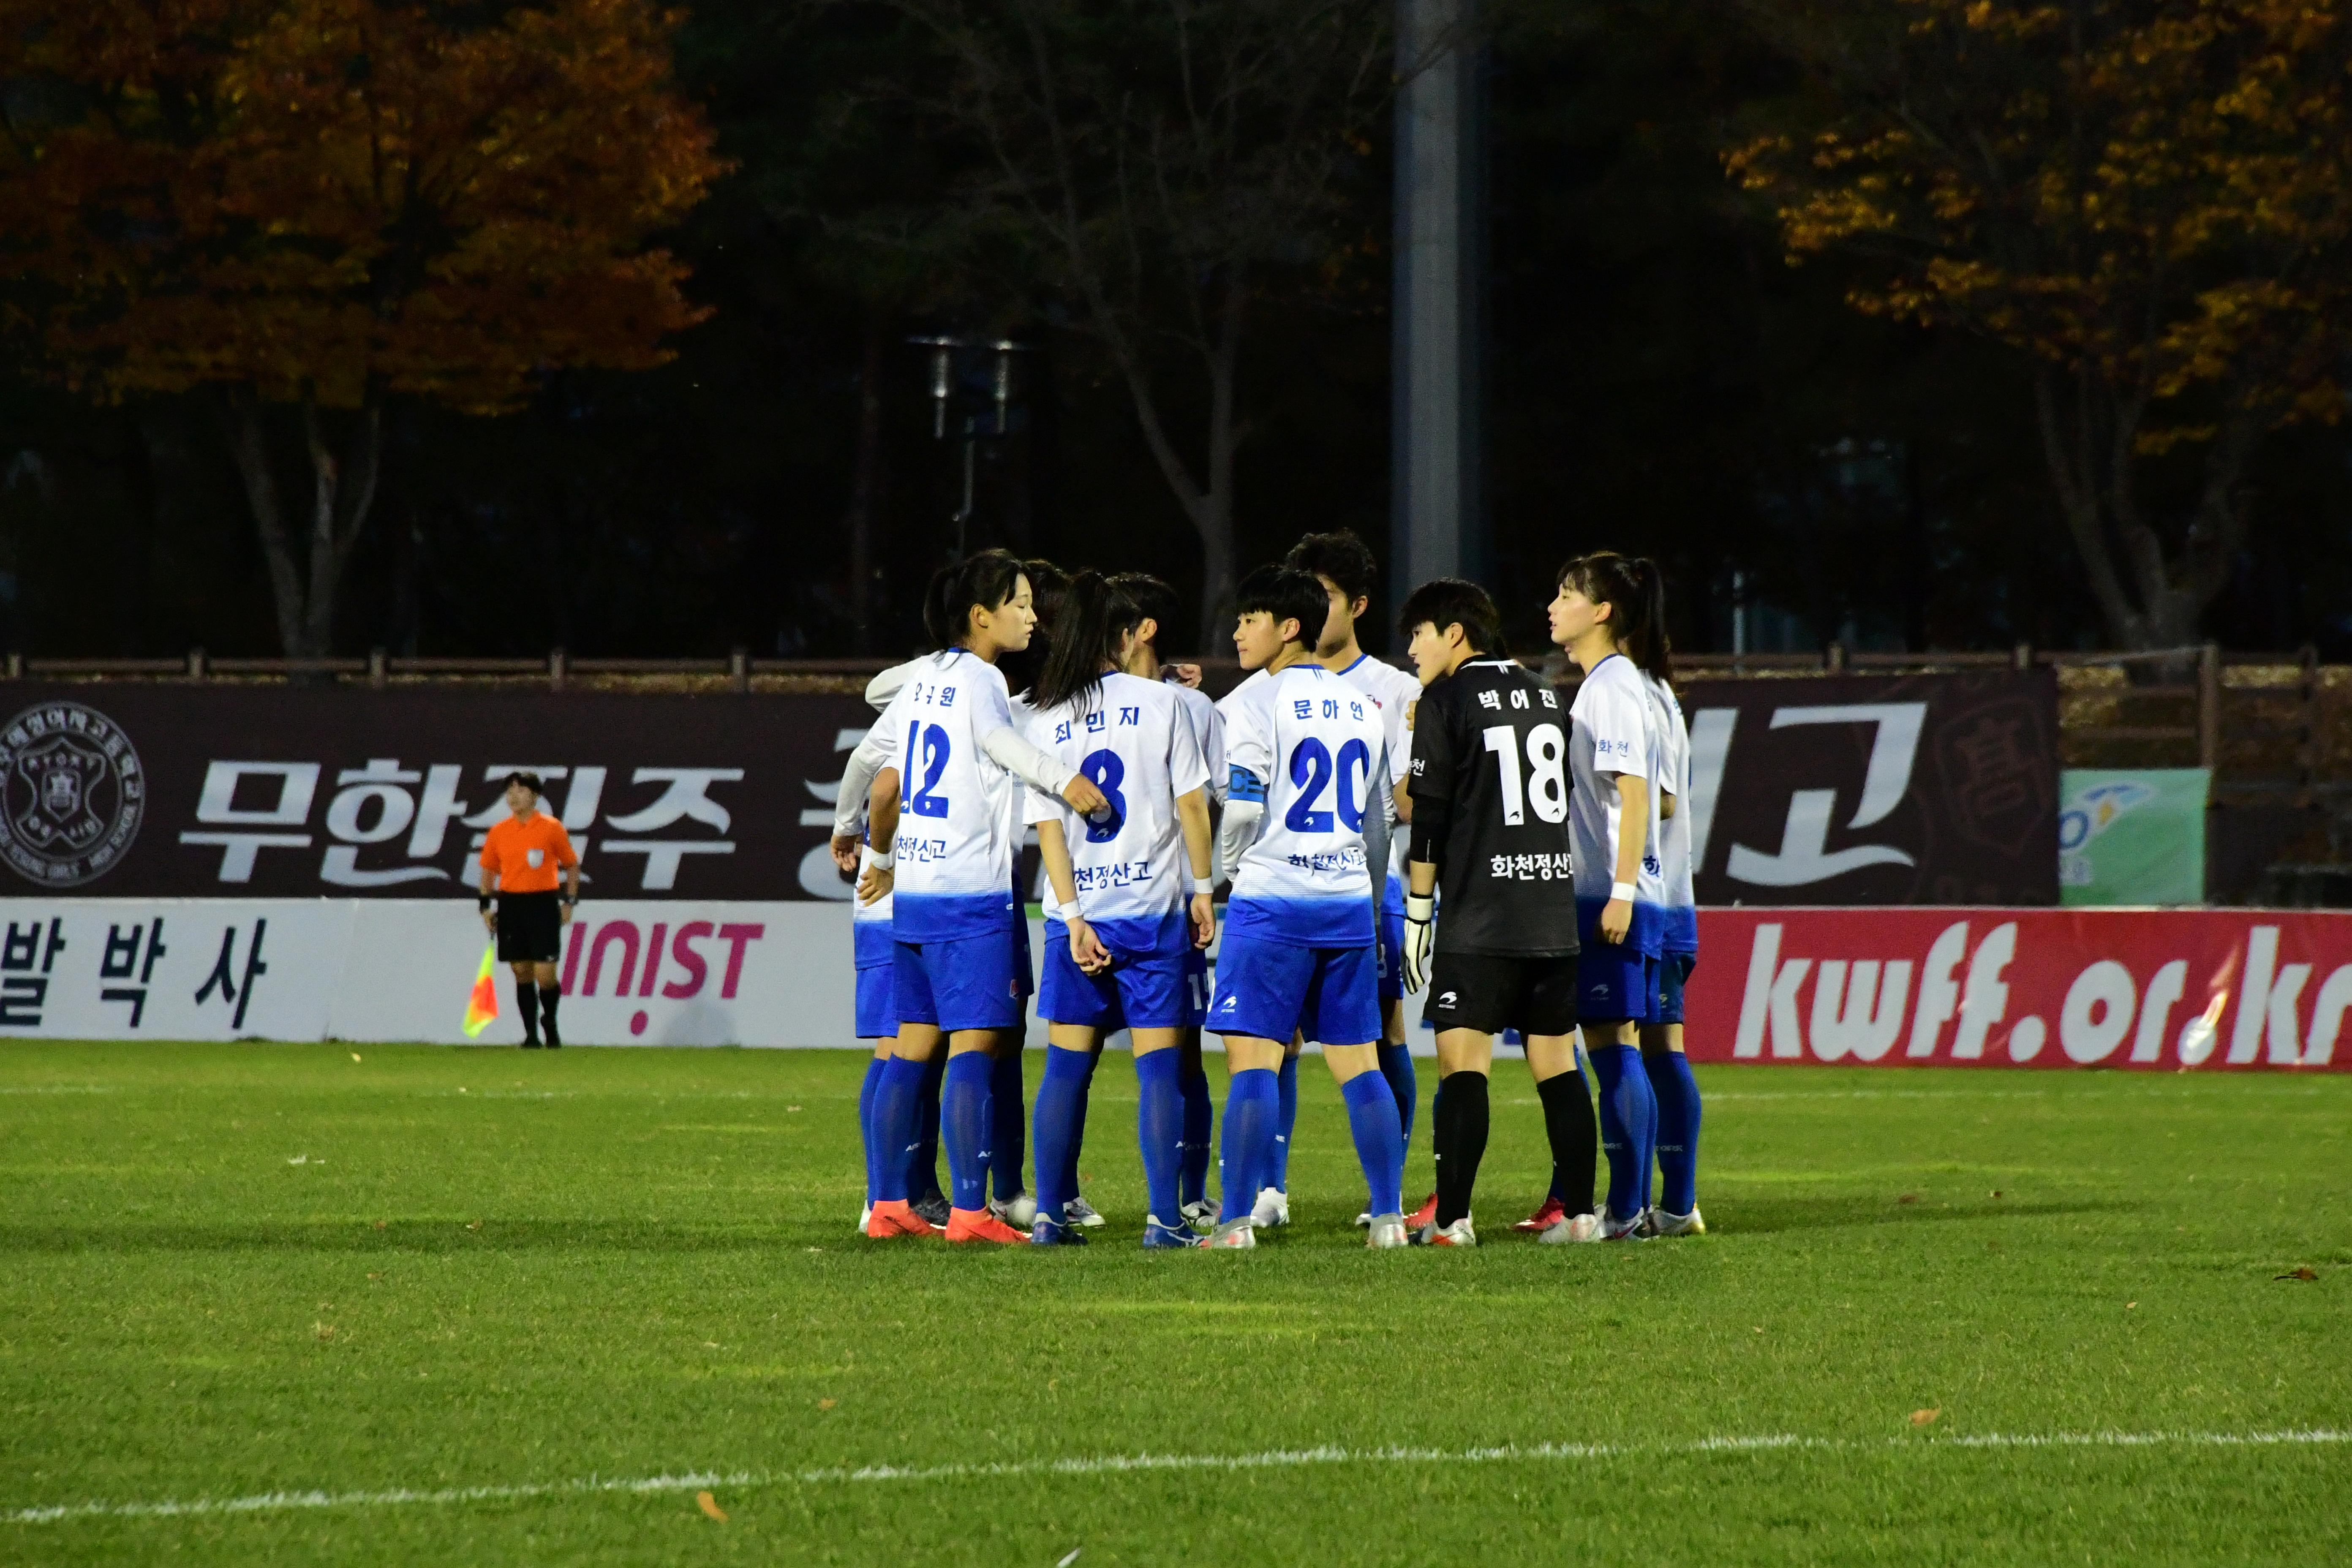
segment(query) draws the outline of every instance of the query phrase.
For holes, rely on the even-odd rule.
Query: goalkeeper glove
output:
[[[1405,900],[1406,921],[1404,931],[1402,984],[1408,993],[1419,993],[1429,984],[1433,944],[1434,895],[1409,895]]]

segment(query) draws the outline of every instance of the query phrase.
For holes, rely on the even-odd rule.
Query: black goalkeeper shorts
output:
[[[499,961],[510,963],[520,962],[553,963],[559,960],[562,925],[557,892],[551,891],[499,893],[497,903],[497,946]]]
[[[1465,1028],[1493,1035],[1515,1028],[1524,1036],[1565,1036],[1577,1027],[1578,960],[1575,954],[1540,957],[1439,953],[1435,958],[1423,1017],[1436,1030]]]

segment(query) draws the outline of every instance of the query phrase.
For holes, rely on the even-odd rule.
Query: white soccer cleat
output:
[[[1566,1215],[1538,1235],[1538,1242],[1548,1245],[1594,1243],[1601,1240],[1601,1217],[1593,1212]]]
[[[1369,1224],[1367,1247],[1373,1249],[1402,1248],[1411,1245],[1411,1237],[1405,1226],[1402,1214],[1398,1213],[1373,1216]]]
[[[1201,1244],[1204,1249],[1253,1249],[1255,1246],[1254,1229],[1251,1220],[1244,1218],[1219,1224]]]
[[[1081,1197],[1074,1196],[1065,1204],[1066,1223],[1090,1228],[1101,1226],[1108,1223],[1103,1215]]]
[[[857,1224],[857,1235],[866,1235],[872,1210],[871,1203],[862,1205]]]
[[[1659,1207],[1652,1207],[1646,1215],[1644,1234],[1654,1237],[1701,1236],[1706,1234],[1704,1220],[1696,1205],[1686,1215],[1676,1215]]]
[[[1374,1217],[1369,1210],[1360,1212],[1353,1222],[1356,1227],[1361,1229],[1369,1227]]]
[[[1595,1213],[1599,1232],[1598,1239],[1604,1242],[1638,1241],[1647,1239],[1644,1228],[1647,1211],[1622,1220],[1612,1215],[1605,1204]]]
[[[1479,1244],[1470,1216],[1466,1215],[1450,1225],[1440,1228],[1433,1220],[1417,1232],[1416,1245],[1438,1247],[1474,1247]]]
[[[1214,1226],[1218,1210],[1216,1205],[1204,1198],[1181,1205],[1180,1212],[1183,1221],[1195,1227]]]
[[[1252,1210],[1250,1220],[1254,1226],[1270,1227],[1285,1227],[1291,1222],[1286,1194],[1278,1188],[1268,1186],[1260,1190]]]
[[[986,1205],[987,1211],[1010,1226],[1025,1232],[1034,1226],[1037,1210],[1033,1194],[1024,1190],[1007,1200],[989,1200]]]

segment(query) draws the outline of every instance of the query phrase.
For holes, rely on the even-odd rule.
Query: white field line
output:
[[[1880,1442],[1783,1435],[1736,1436],[1654,1444],[1547,1443],[1454,1449],[1419,1447],[1351,1448],[1329,1446],[1234,1455],[1116,1455],[968,1465],[844,1467],[779,1472],[691,1472],[623,1479],[591,1478],[543,1483],[360,1491],[280,1491],[235,1498],[78,1503],[17,1508],[0,1514],[0,1523],[37,1524],[88,1519],[172,1518],[467,1503],[609,1494],[648,1494],[790,1486],[1110,1475],[1158,1471],[1240,1471],[1347,1464],[1460,1464],[1685,1456],[1801,1449],[1868,1453],[1946,1448],[1998,1449],[2268,1447],[2352,1444],[2352,1430],[2292,1429],[2254,1432],[1981,1434],[1938,1438],[1894,1438]]]

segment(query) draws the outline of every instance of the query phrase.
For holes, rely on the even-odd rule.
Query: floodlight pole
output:
[[[1008,437],[1014,398],[1016,357],[1033,352],[1034,345],[1008,339],[981,339],[942,334],[911,337],[908,343],[929,350],[929,390],[932,402],[934,439],[947,439],[950,405],[958,401],[960,356],[992,355],[987,363],[986,416],[977,407],[961,419],[959,436],[961,447],[961,499],[953,518],[956,527],[955,558],[961,560],[968,552],[968,529],[976,510],[976,460],[980,443]]]
[[[1486,239],[1486,62],[1476,34],[1476,0],[1397,0],[1398,93],[1396,111],[1393,216],[1391,619],[1419,583],[1442,574],[1483,579],[1491,569],[1484,477],[1484,436]]]

